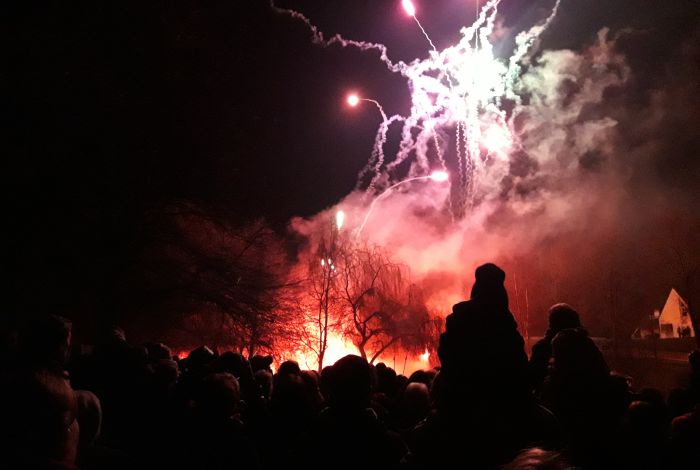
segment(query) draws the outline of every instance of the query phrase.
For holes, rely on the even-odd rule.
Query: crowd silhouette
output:
[[[492,263],[478,267],[470,300],[454,305],[439,343],[440,367],[403,376],[384,364],[371,365],[359,356],[348,355],[319,373],[302,369],[293,361],[284,362],[273,373],[271,357],[257,356],[248,359],[233,351],[220,354],[202,345],[180,361],[163,343],[131,344],[119,327],[106,330],[90,351],[71,350],[71,322],[52,315],[3,327],[1,348],[2,468],[102,469],[371,468],[637,469],[700,468],[700,352],[689,355],[690,386],[671,391],[667,397],[655,389],[633,390],[625,377],[612,372],[571,306],[557,303],[549,310],[549,329],[528,355],[507,301],[504,272]]]

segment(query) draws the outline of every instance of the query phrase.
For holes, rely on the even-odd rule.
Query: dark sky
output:
[[[105,292],[138,251],[144,213],[171,200],[190,200],[226,212],[233,221],[264,216],[281,225],[292,215],[310,215],[339,200],[353,188],[357,172],[366,162],[378,121],[376,110],[369,106],[351,112],[342,105],[349,87],[380,100],[390,112],[401,112],[408,106],[408,95],[401,77],[390,75],[372,53],[312,46],[304,25],[272,12],[265,0],[160,1],[148,2],[129,0],[112,2],[84,1],[64,2],[15,2],[2,8],[3,48],[2,99],[4,182],[10,209],[5,218],[11,235],[10,268],[17,305],[34,305],[31,298],[42,297],[41,305],[64,307],[79,304],[82,292]],[[562,12],[545,37],[544,47],[582,48],[593,41],[597,30],[604,26],[649,31],[644,43],[627,43],[630,62],[638,78],[639,100],[646,99],[644,90],[658,86],[680,46],[697,30],[700,3],[692,1],[619,0],[615,1],[563,0]],[[414,24],[399,12],[399,0],[308,0],[282,3],[303,10],[325,32],[387,43],[394,58],[407,59],[427,53],[424,41]],[[421,18],[439,46],[446,46],[473,17],[473,3],[463,0],[418,0]],[[507,25],[520,29],[544,14],[552,1],[502,1]]]

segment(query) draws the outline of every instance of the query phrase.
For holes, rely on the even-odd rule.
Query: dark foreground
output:
[[[284,362],[273,375],[270,357],[255,356],[249,360],[234,352],[218,354],[203,346],[179,361],[164,344],[131,345],[119,328],[109,328],[88,353],[71,352],[71,323],[58,317],[40,318],[2,330],[2,468],[110,469],[139,468],[233,469],[238,468],[480,468],[534,469],[592,468],[641,469],[700,468],[700,352],[691,353],[688,363],[675,365],[688,373],[688,386],[664,392],[651,388],[635,389],[628,378],[610,370],[607,360],[581,326],[576,312],[564,303],[551,308],[548,334],[533,346],[530,360],[509,309],[501,271],[491,264],[478,268],[471,300],[455,305],[437,350],[442,367],[403,376],[383,364],[372,366],[358,356],[347,356],[319,373],[301,370],[295,362]]]

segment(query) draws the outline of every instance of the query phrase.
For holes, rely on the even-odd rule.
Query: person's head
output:
[[[148,357],[149,361],[154,362],[160,360],[170,360],[172,357],[172,352],[169,347],[162,343],[157,343],[147,343],[143,346],[145,346],[148,353]]]
[[[549,331],[552,336],[565,329],[576,328],[581,327],[579,315],[569,304],[563,303],[558,303],[552,306],[551,306],[548,312],[549,326]]]
[[[313,413],[313,406],[312,401],[309,396],[307,385],[302,377],[302,374],[291,373],[283,374],[278,373],[274,376],[270,403],[273,415],[279,418],[286,419],[294,419],[305,418]]]
[[[252,370],[254,373],[258,371],[263,370],[267,371],[271,373],[272,371],[271,366],[273,362],[273,358],[269,355],[265,356],[255,355],[250,359],[250,363]]]
[[[650,440],[657,442],[661,441],[666,428],[665,411],[657,405],[644,401],[640,400],[631,402],[626,412],[624,422],[624,432],[629,435],[634,436],[634,441],[638,443],[648,442]]]
[[[552,340],[552,355],[554,368],[557,372],[566,374],[579,379],[609,379],[609,369],[602,354],[595,344],[583,329],[565,329],[558,333]]]
[[[209,367],[215,361],[216,357],[215,353],[207,346],[200,346],[189,353],[185,361],[186,366],[188,371],[198,373],[200,373],[206,370],[210,370]]]
[[[214,370],[218,372],[227,372],[239,378],[243,375],[245,366],[246,368],[247,366],[243,357],[240,353],[230,351],[226,351],[217,358],[213,366]]]
[[[330,395],[331,405],[337,408],[350,409],[360,408],[367,406],[371,392],[372,386],[372,375],[370,367],[366,360],[356,355],[347,355],[335,363],[331,371],[330,382]]]
[[[670,428],[670,437],[674,450],[681,452],[692,459],[694,459],[696,464],[699,452],[697,443],[700,438],[700,405],[698,405],[696,411],[679,416],[672,420]]]
[[[425,384],[429,389],[436,374],[435,370],[424,370],[420,369],[422,370],[417,370],[412,373],[408,379],[409,384],[414,382],[421,383]]]
[[[36,318],[26,324],[21,336],[22,353],[24,357],[40,367],[53,367],[62,368],[68,359],[71,342],[72,324],[68,319],[55,315],[49,315]]]
[[[279,375],[300,374],[301,370],[297,362],[292,360],[287,360],[280,364],[280,366],[276,374]]]
[[[110,324],[108,325],[104,325],[100,330],[100,334],[99,343],[109,345],[117,343],[126,343],[126,335],[124,329],[117,325]]]
[[[254,379],[260,393],[262,397],[267,399],[271,396],[273,379],[272,373],[264,369],[256,371],[254,375]]]
[[[414,411],[418,415],[424,417],[428,412],[430,408],[430,394],[428,386],[423,383],[417,382],[413,382],[408,384],[404,392],[404,403],[407,408]]]
[[[161,359],[151,364],[152,376],[155,384],[166,389],[176,384],[180,375],[179,366],[177,362],[171,359]]]
[[[47,369],[40,369],[29,374],[18,376],[9,384],[3,384],[2,392],[6,409],[3,422],[3,434],[8,433],[4,439],[9,449],[17,453],[18,459],[29,458],[39,460],[48,459],[71,464],[75,461],[79,439],[79,426],[76,418],[77,404],[75,395],[67,379],[62,375]]]
[[[323,401],[323,397],[320,391],[319,382],[319,375],[317,372],[308,370],[303,370],[300,375],[304,384],[308,398],[312,406],[316,409],[320,408]]]
[[[196,406],[202,415],[210,418],[221,419],[229,418],[234,415],[240,401],[240,390],[238,381],[231,373],[213,373],[206,376],[201,382],[197,393]]]
[[[531,448],[523,451],[511,462],[502,467],[503,470],[565,470],[571,468],[559,453],[538,448]]]
[[[397,377],[396,373],[392,368],[388,367],[383,363],[378,363],[375,369],[377,380],[377,391],[383,393],[389,397],[393,397],[397,390]]]
[[[486,304],[504,308],[508,308],[508,298],[506,290],[504,286],[505,278],[505,272],[493,263],[487,263],[477,268],[475,272],[475,282],[472,288],[470,299]]]

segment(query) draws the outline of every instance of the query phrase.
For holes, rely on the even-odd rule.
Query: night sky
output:
[[[406,111],[409,97],[403,79],[387,72],[374,54],[335,47],[326,49],[310,45],[308,31],[299,23],[273,12],[265,1],[130,1],[16,2],[3,7],[2,23],[5,66],[2,73],[3,175],[10,211],[4,218],[10,235],[9,266],[15,311],[30,309],[65,312],[85,306],[108,309],[113,288],[138,252],[149,228],[142,222],[147,211],[171,201],[192,201],[226,214],[235,223],[263,216],[282,229],[292,215],[310,216],[336,202],[353,189],[357,174],[368,158],[379,117],[372,106],[348,110],[343,101],[349,88],[379,99],[390,113]],[[699,44],[700,3],[693,1],[618,0],[614,1],[563,0],[561,13],[544,37],[543,48],[581,48],[593,42],[597,31],[606,26],[617,32],[627,29],[642,32],[619,41],[636,77],[626,99],[642,108],[669,77],[696,69],[679,52]],[[303,11],[324,31],[387,44],[392,57],[407,60],[428,53],[423,39],[412,21],[401,14],[399,0],[308,0],[279,3]],[[473,2],[463,0],[421,0],[419,4],[421,20],[440,48],[454,40],[460,27],[473,21]],[[692,200],[698,194],[698,148],[696,143],[660,157],[651,168],[668,187]],[[543,16],[552,1],[502,1],[505,26],[518,29]],[[669,141],[697,133],[698,122],[684,122],[682,131],[669,130]]]

